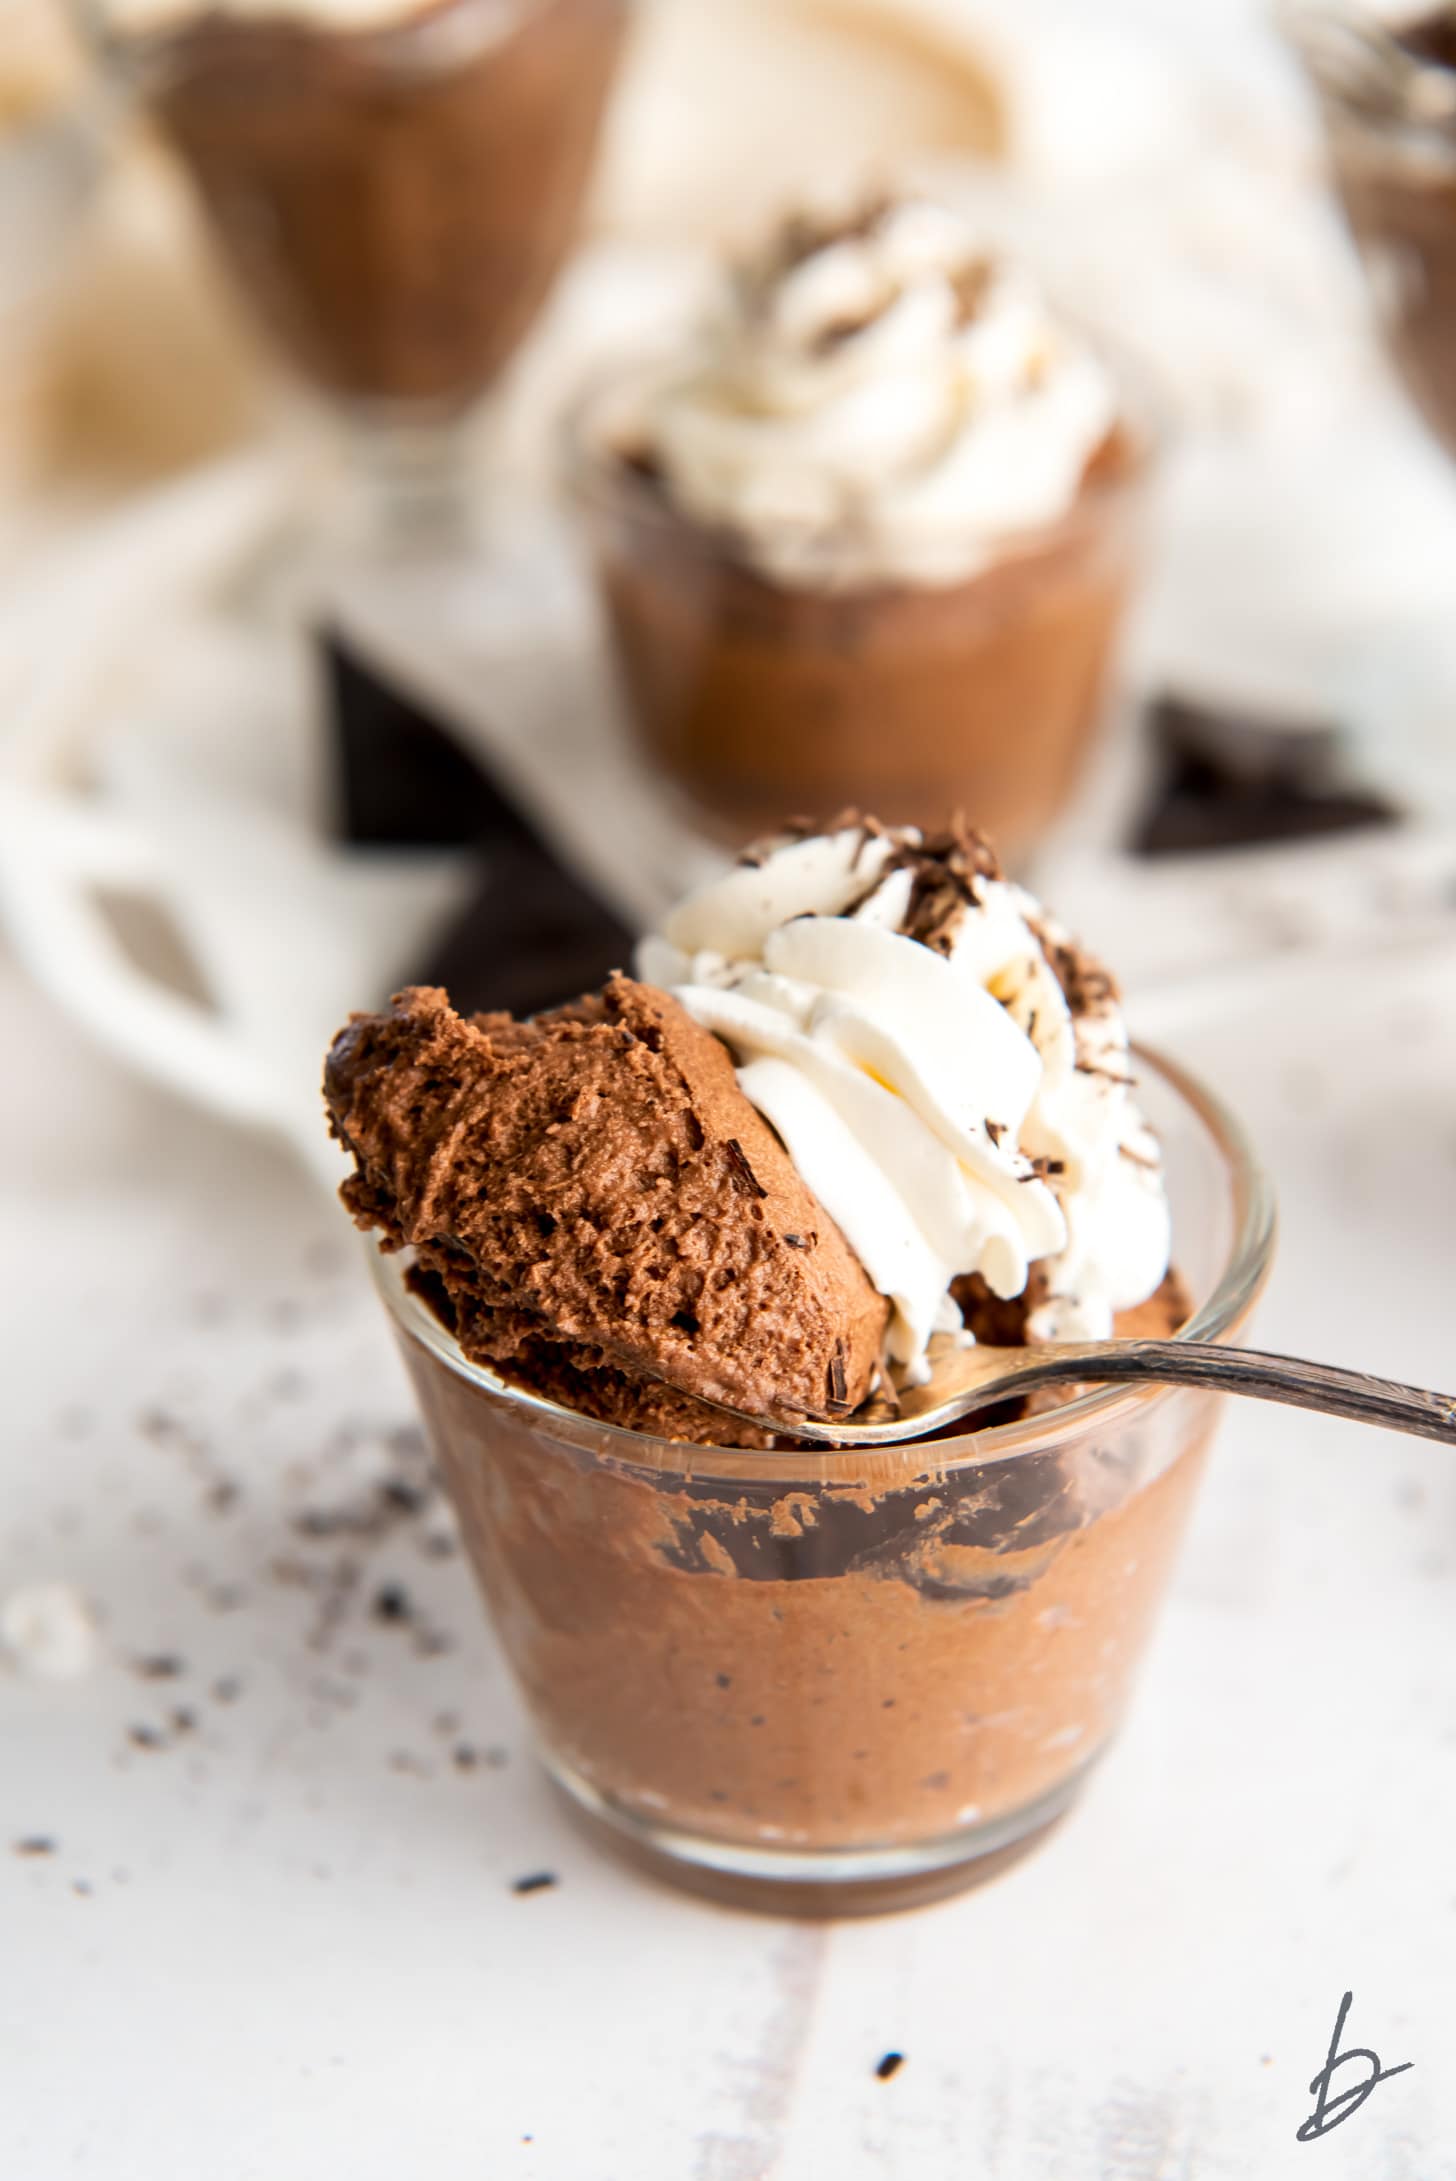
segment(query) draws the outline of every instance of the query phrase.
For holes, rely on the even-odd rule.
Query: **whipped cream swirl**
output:
[[[878,204],[838,221],[790,220],[738,280],[726,320],[697,371],[656,391],[638,434],[676,504],[696,521],[726,531],[754,565],[785,583],[831,588],[891,579],[934,585],[964,579],[1005,540],[1057,521],[1076,500],[1089,463],[1117,421],[1116,395],[1107,370],[1084,342],[1051,314],[1028,273],[988,257],[968,222],[933,202],[915,199]]]
[[[997,1297],[1020,1296],[1034,1264],[1045,1274],[1046,1296],[1027,1321],[1030,1339],[1108,1338],[1116,1311],[1147,1299],[1167,1272],[1171,1231],[1157,1145],[1130,1096],[1126,1030],[1112,981],[1068,942],[1027,891],[1004,880],[974,834],[926,845],[912,828],[888,833],[848,824],[826,834],[783,842],[689,896],[639,949],[638,974],[665,989],[731,1049],[743,1091],[777,1131],[802,1175],[893,1307],[886,1356],[904,1378],[922,1376],[929,1335],[961,1328],[952,1280],[977,1272]]]

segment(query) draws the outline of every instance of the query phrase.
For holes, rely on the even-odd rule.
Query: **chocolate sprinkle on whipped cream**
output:
[[[1049,306],[1031,273],[991,252],[978,225],[947,204],[910,194],[881,195],[834,210],[794,214],[739,266],[691,364],[657,389],[644,411],[620,416],[610,436],[624,461],[652,476],[675,506],[696,524],[731,539],[750,565],[779,583],[816,589],[892,581],[934,585],[959,582],[992,557],[999,542],[1057,523],[1076,502],[1089,470],[1118,424],[1118,400],[1110,373],[1082,335]]]

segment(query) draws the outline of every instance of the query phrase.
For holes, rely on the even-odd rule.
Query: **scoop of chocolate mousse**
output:
[[[324,1079],[332,1128],[358,1166],[341,1193],[358,1226],[381,1230],[386,1248],[414,1247],[417,1280],[470,1359],[604,1421],[700,1441],[754,1438],[702,1404],[717,1402],[755,1414],[846,1415],[872,1390],[889,1308],[738,1083],[728,1051],[665,993],[617,975],[601,993],[525,1022],[499,1014],[462,1019],[438,988],[408,988],[382,1013],[355,1016],[333,1044]]]

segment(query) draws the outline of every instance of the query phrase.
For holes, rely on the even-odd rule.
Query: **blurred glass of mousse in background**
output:
[[[460,425],[525,336],[574,240],[629,11],[628,0],[231,0],[95,0],[89,15],[103,55],[141,94],[190,174],[220,251],[258,316],[299,374],[343,409],[361,462],[376,466],[385,524],[440,534],[462,522]]]

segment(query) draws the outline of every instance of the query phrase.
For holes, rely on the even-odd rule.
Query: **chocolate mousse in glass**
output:
[[[1456,454],[1456,11],[1449,7],[1355,5],[1353,0],[1285,0],[1280,17],[1301,55],[1317,94],[1339,196],[1370,280],[1371,293],[1389,350],[1426,423],[1449,453]]]
[[[846,796],[892,821],[946,823],[958,809],[975,810],[1011,861],[1019,862],[1071,799],[1095,742],[1115,647],[1136,569],[1153,452],[1150,423],[1103,358],[1049,310],[1027,271],[988,255],[979,232],[938,204],[892,198],[838,217],[790,219],[738,273],[721,320],[693,356],[629,377],[584,405],[573,433],[573,473],[634,726],[645,754],[717,835],[739,844],[792,810],[821,810]]]
[[[110,57],[137,83],[193,179],[221,252],[277,342],[303,377],[342,404],[358,429],[361,455],[414,492],[418,515],[429,484],[441,509],[459,494],[458,421],[489,386],[534,319],[575,236],[628,11],[625,0],[119,0],[97,0],[91,12]]]
[[[381,1245],[371,1254],[478,1577],[553,1780],[606,1837],[663,1874],[746,1905],[828,1914],[898,1907],[967,1885],[1034,1841],[1071,1803],[1122,1719],[1201,1470],[1220,1404],[1205,1392],[1144,1387],[1011,1407],[972,1430],[870,1450],[805,1449],[791,1422],[890,1400],[945,1339],[1014,1343],[1117,1331],[1237,1340],[1265,1276],[1273,1235],[1269,1197],[1234,1122],[1180,1071],[1128,1046],[1114,985],[964,831],[931,840],[841,820],[822,834],[785,838],[680,906],[629,977],[535,1021],[458,1017],[441,991],[413,989],[340,1033],[325,1073],[331,1126],[356,1164],[343,1198]]]

